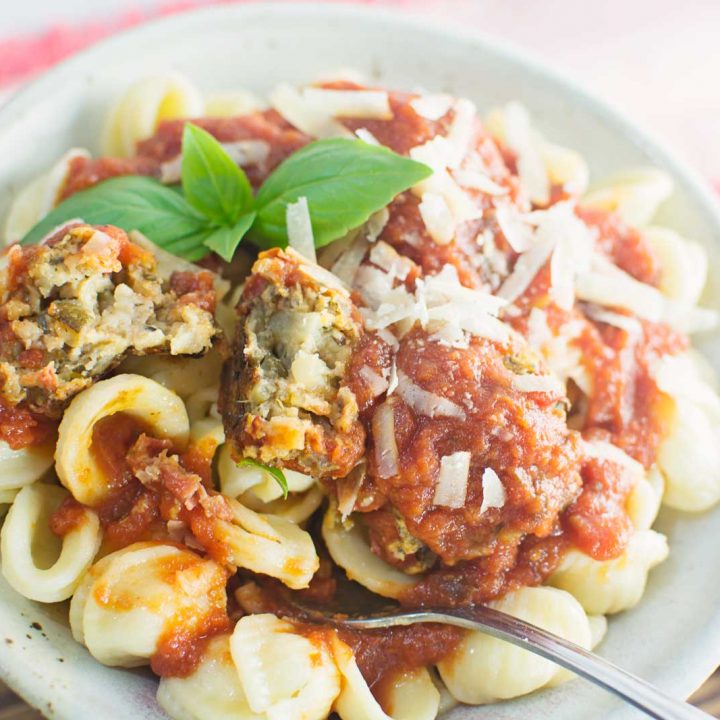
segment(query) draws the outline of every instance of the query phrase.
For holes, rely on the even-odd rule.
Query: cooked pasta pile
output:
[[[182,76],[150,77],[131,87],[108,116],[101,158],[74,148],[17,196],[6,221],[6,250],[0,258],[0,483],[2,573],[14,590],[42,604],[68,600],[71,633],[102,664],[126,668],[149,665],[160,678],[158,702],[174,720],[325,718],[335,711],[343,720],[432,719],[459,703],[488,704],[565,682],[571,675],[550,662],[481,633],[428,625],[375,633],[307,626],[293,616],[293,599],[329,605],[347,579],[407,607],[486,603],[590,649],[601,642],[610,616],[640,602],[650,570],[668,556],[668,540],[652,527],[661,505],[690,512],[705,511],[720,500],[720,404],[714,375],[687,338],[714,326],[714,312],[698,307],[708,264],[702,246],[652,222],[658,207],[673,192],[669,177],[656,170],[633,170],[590,187],[588,167],[577,153],[546,140],[517,102],[492,111],[482,124],[471,101],[446,95],[390,92],[341,80],[300,88],[280,85],[264,101],[245,91],[206,97]],[[183,141],[187,117],[219,142],[232,163],[244,170],[260,204],[263,184],[283,162],[316,139],[353,138],[429,166],[424,178],[327,243],[329,211],[305,196],[287,202],[274,226],[258,209],[242,229],[266,250],[258,253],[246,239],[227,262],[218,243],[195,264],[183,258],[192,236],[168,239],[168,222],[154,233],[73,216],[36,243],[19,242],[59,204],[117,177],[142,176],[187,193]],[[273,247],[278,232],[289,237],[289,247]],[[372,188],[356,186],[357,203]]]

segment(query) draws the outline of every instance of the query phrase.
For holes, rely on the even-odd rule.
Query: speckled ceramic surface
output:
[[[623,167],[650,163],[667,170],[676,178],[677,192],[664,208],[662,221],[706,244],[715,268],[720,267],[720,211],[704,187],[650,138],[623,117],[529,58],[478,38],[417,23],[387,11],[338,6],[247,4],[192,13],[143,27],[95,47],[44,76],[0,111],[0,217],[6,212],[14,191],[73,144],[97,150],[101,123],[109,102],[131,81],[146,74],[173,68],[185,73],[206,90],[224,90],[240,86],[262,91],[279,81],[304,82],[329,69],[356,67],[388,86],[443,90],[471,97],[481,109],[511,99],[520,99],[529,107],[545,135],[584,153],[596,178]],[[647,594],[640,607],[612,620],[600,653],[676,695],[688,695],[720,662],[720,570],[715,553],[720,532],[720,510],[695,517],[663,512],[658,527],[670,536],[671,558],[652,573]],[[67,720],[156,720],[164,717],[154,702],[155,683],[147,674],[108,669],[98,664],[72,640],[65,623],[66,607],[43,607],[18,597],[0,578],[0,676],[49,717]],[[639,715],[579,680],[502,706],[455,709],[451,720],[575,720],[581,718],[622,720]],[[707,336],[698,345],[720,367],[720,338]],[[716,274],[704,304],[719,306],[720,284]]]

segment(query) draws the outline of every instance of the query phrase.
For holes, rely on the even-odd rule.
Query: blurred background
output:
[[[720,191],[720,0],[605,0],[599,3],[574,0],[403,0],[364,0],[363,4],[426,17],[450,25],[456,25],[520,47],[550,63],[591,92],[607,99],[670,147]],[[0,104],[34,75],[76,51],[109,34],[156,17],[204,5],[243,1],[239,0],[0,0]],[[28,720],[41,717],[22,703],[0,684],[0,720]],[[720,718],[720,680],[716,675],[696,695],[693,701]]]

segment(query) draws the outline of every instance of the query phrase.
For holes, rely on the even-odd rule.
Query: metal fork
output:
[[[300,605],[293,599],[293,612],[288,614],[293,618],[312,623],[359,629],[378,629],[418,623],[441,623],[484,632],[546,658],[568,669],[621,698],[657,720],[707,720],[710,716],[689,704],[671,697],[649,683],[585,649],[541,628],[497,610],[480,605],[458,608],[435,608],[418,611],[408,611],[393,609],[364,616],[350,615]]]

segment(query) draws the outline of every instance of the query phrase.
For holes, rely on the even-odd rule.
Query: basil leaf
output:
[[[227,262],[231,262],[235,251],[242,239],[250,228],[255,220],[256,214],[254,211],[241,216],[237,223],[231,227],[223,227],[215,229],[204,241],[204,245],[212,250],[222,257]]]
[[[166,248],[179,241],[198,236],[208,228],[208,221],[191,208],[183,197],[151,178],[139,176],[125,176],[106,180],[91,188],[74,194],[55,208],[30,230],[22,240],[22,244],[36,243],[56,227],[69,220],[79,218],[90,224],[101,225],[115,225],[127,231],[138,230],[159,246]],[[202,238],[192,246],[202,248]]]
[[[258,192],[256,199],[258,214],[252,233],[253,240],[262,247],[285,246],[288,242],[285,218],[287,205],[305,196],[309,204],[316,247],[322,247],[363,223],[375,212],[390,203],[395,196],[432,174],[432,170],[427,166],[394,153],[386,148],[369,145],[363,141],[337,138],[313,142],[289,157],[269,176]]]
[[[250,458],[244,458],[236,463],[238,467],[248,466],[255,467],[271,475],[276,481],[282,490],[284,499],[287,499],[289,491],[287,481],[283,472],[281,469],[269,466]]]
[[[188,203],[211,220],[222,225],[233,225],[241,215],[253,208],[253,195],[251,186],[243,170],[239,168],[216,139],[206,131],[188,122],[184,127],[182,147],[182,164],[181,171],[183,192]]]

